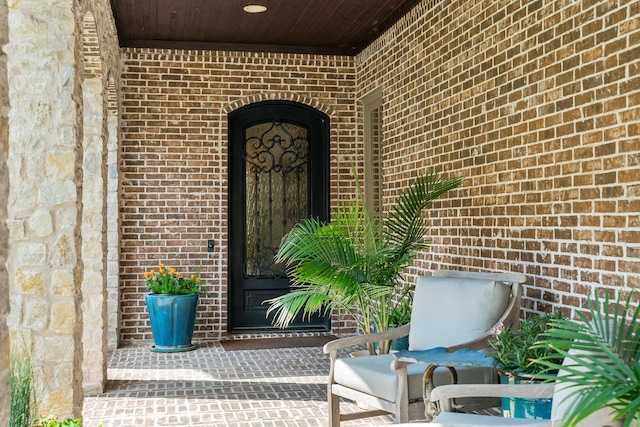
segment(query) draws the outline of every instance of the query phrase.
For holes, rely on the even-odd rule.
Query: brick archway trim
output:
[[[238,99],[224,106],[222,110],[223,114],[227,114],[240,108],[255,103],[265,101],[274,101],[278,100],[285,101],[291,101],[304,104],[322,112],[331,118],[335,117],[336,113],[334,109],[327,105],[317,100],[306,95],[288,92],[272,92],[270,93],[265,93],[257,94]]]

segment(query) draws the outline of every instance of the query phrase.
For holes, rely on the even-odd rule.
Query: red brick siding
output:
[[[121,339],[125,341],[151,338],[143,295],[145,290],[143,272],[163,261],[183,272],[191,272],[201,265],[207,293],[201,300],[197,317],[195,338],[202,340],[218,339],[226,334],[227,306],[227,114],[243,105],[267,99],[286,99],[307,104],[323,111],[331,117],[331,166],[332,194],[348,192],[351,182],[341,182],[336,178],[350,167],[357,142],[354,130],[356,102],[354,97],[355,79],[353,58],[274,54],[124,49],[122,84],[123,101],[122,182],[121,300],[122,320]],[[215,239],[215,253],[206,253],[207,239]]]
[[[355,101],[378,86],[383,90],[383,152],[384,198],[386,207],[415,174],[437,164],[448,173],[467,176],[464,187],[433,206],[432,246],[407,274],[409,281],[436,268],[518,271],[530,276],[524,298],[524,311],[560,309],[570,313],[594,289],[621,288],[617,278],[637,284],[640,262],[640,4],[629,1],[460,0],[443,2],[424,1],[356,58],[322,56],[125,49],[123,53],[123,206],[122,276],[123,340],[150,338],[143,299],[143,271],[167,259],[183,270],[202,265],[209,292],[198,318],[197,336],[203,340],[223,337],[226,325],[226,153],[227,113],[243,105],[267,98],[292,99],[314,105],[332,117],[332,203],[352,190],[350,164],[362,165],[362,110]],[[205,252],[205,240],[216,239],[216,253]]]
[[[561,309],[569,313],[596,286],[619,287],[617,277],[637,283],[640,270],[640,74],[640,4],[629,1],[460,0],[443,2],[425,1],[414,9],[405,19],[357,57],[358,98],[377,87],[382,87],[385,204],[419,171],[437,164],[448,173],[467,176],[464,187],[436,205],[433,211],[432,245],[408,276],[422,274],[435,267],[471,270],[508,270],[526,273],[530,278],[524,300],[524,310]]]

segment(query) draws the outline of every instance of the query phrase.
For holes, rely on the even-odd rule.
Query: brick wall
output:
[[[508,270],[526,273],[531,278],[525,290],[524,309],[536,311],[558,308],[570,313],[594,287],[620,288],[619,278],[637,284],[640,265],[640,3],[631,1],[561,0],[424,1],[356,58],[357,97],[381,86],[383,94],[383,156],[386,204],[417,170],[438,165],[451,174],[466,175],[465,187],[433,209],[433,244],[410,274],[422,274],[432,268],[480,270]]]
[[[335,178],[340,174],[348,174],[356,144],[355,119],[355,78],[353,58],[304,55],[125,49],[123,53],[122,98],[122,167],[121,300],[122,322],[120,335],[122,340],[151,339],[143,296],[145,290],[143,272],[156,266],[162,261],[184,272],[192,272],[200,265],[208,294],[201,299],[194,338],[204,340],[218,339],[226,334],[227,314],[227,174],[227,113],[250,103],[270,99],[285,99],[310,105],[329,115],[331,120],[331,194],[345,193],[352,184]],[[216,240],[214,253],[206,253],[207,239]]]
[[[594,288],[622,289],[617,277],[635,284],[640,270],[640,80],[638,76],[640,48],[640,5],[629,1],[430,0],[423,2],[355,58],[276,54],[125,49],[123,53],[123,170],[121,284],[122,340],[151,339],[143,301],[143,271],[169,259],[177,268],[192,270],[201,265],[209,288],[197,321],[197,338],[218,339],[226,329],[227,113],[243,105],[266,99],[292,99],[315,106],[331,116],[332,145],[331,152],[332,202],[352,188],[349,167],[362,162],[362,112],[355,101],[379,86],[383,94],[383,152],[384,198],[386,207],[417,172],[438,164],[446,173],[466,175],[464,187],[433,206],[432,246],[408,273],[409,281],[436,268],[521,271],[530,277],[524,296],[524,311],[562,310],[570,314]],[[206,239],[217,241],[214,254],[205,253]]]

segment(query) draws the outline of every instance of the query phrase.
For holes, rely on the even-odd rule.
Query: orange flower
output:
[[[192,275],[186,275],[187,279],[183,277],[182,273],[177,271],[177,269],[159,262],[159,271],[150,270],[143,273],[147,284],[147,289],[153,293],[164,294],[182,294],[201,293],[199,271]]]

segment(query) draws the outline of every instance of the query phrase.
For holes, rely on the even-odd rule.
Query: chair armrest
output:
[[[346,347],[373,342],[398,338],[409,335],[410,325],[408,324],[398,328],[391,329],[387,331],[356,336],[336,339],[329,342],[324,345],[323,350],[325,354],[329,354],[333,351]]]
[[[418,362],[406,360],[393,359],[391,363],[391,369],[394,371],[398,371],[403,368]],[[425,367],[427,366],[426,364]]]
[[[440,407],[443,412],[452,412],[452,399],[456,398],[473,397],[504,397],[527,398],[552,398],[555,385],[552,383],[545,383],[543,384],[452,384],[435,387],[431,392],[431,401],[440,401]]]

